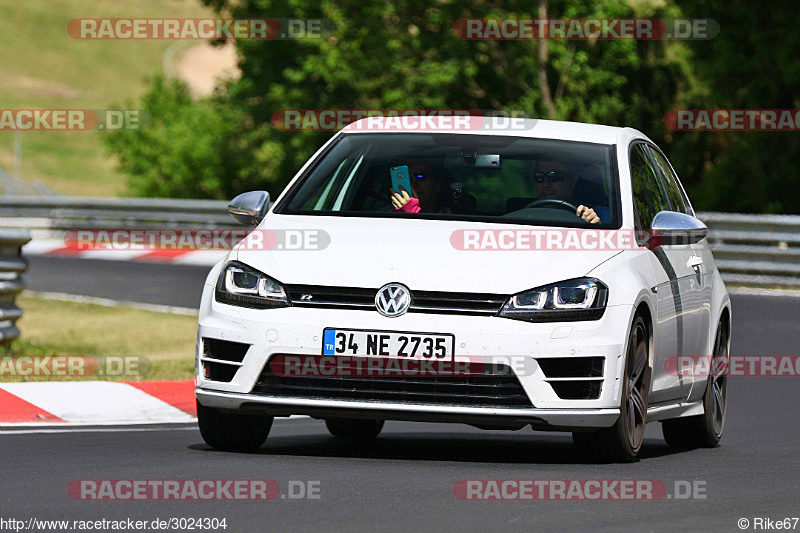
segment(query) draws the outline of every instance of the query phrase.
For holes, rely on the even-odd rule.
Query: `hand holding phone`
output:
[[[390,167],[392,189],[401,194],[404,189],[410,196],[412,194],[411,183],[408,166],[404,165],[403,166]]]

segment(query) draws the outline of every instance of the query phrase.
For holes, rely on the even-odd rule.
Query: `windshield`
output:
[[[515,137],[425,133],[345,134],[293,187],[274,212],[286,214],[315,214],[370,217],[417,217],[575,227],[590,227],[590,222],[576,215],[576,211],[581,205],[593,209],[597,216],[592,221],[602,227],[617,227],[616,175],[612,163],[612,147],[608,145]],[[393,193],[397,193],[401,201],[393,203]]]

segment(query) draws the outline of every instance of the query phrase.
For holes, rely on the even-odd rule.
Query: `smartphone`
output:
[[[409,195],[412,195],[411,183],[408,166],[402,165],[404,166],[391,167],[391,180],[392,188],[397,192],[402,194],[401,186]]]

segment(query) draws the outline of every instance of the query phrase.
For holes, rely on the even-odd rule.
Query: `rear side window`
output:
[[[639,229],[650,229],[652,221],[656,214],[663,210],[670,210],[669,203],[661,186],[655,169],[646,153],[644,144],[638,143],[631,148],[630,157],[634,208],[638,218]]]
[[[686,214],[691,214],[687,204],[670,166],[665,157],[657,150],[653,148],[648,149],[653,158],[655,165],[661,176],[669,201],[672,206],[672,210]]]

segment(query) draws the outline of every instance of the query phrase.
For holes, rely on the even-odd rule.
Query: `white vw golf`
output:
[[[633,461],[640,454],[646,422],[660,421],[668,444],[682,448],[715,446],[723,433],[727,396],[726,376],[699,372],[688,361],[727,359],[731,327],[730,300],[706,241],[707,228],[697,218],[673,168],[656,145],[636,129],[525,119],[514,126],[488,117],[467,128],[377,128],[366,118],[340,131],[308,161],[274,203],[265,191],[244,192],[228,206],[235,219],[258,226],[212,269],[205,283],[199,317],[196,390],[199,426],[206,443],[221,450],[255,450],[265,442],[274,418],[300,414],[323,419],[334,436],[355,439],[375,438],[386,420],[465,423],[484,429],[570,431],[579,454],[597,460]]]

